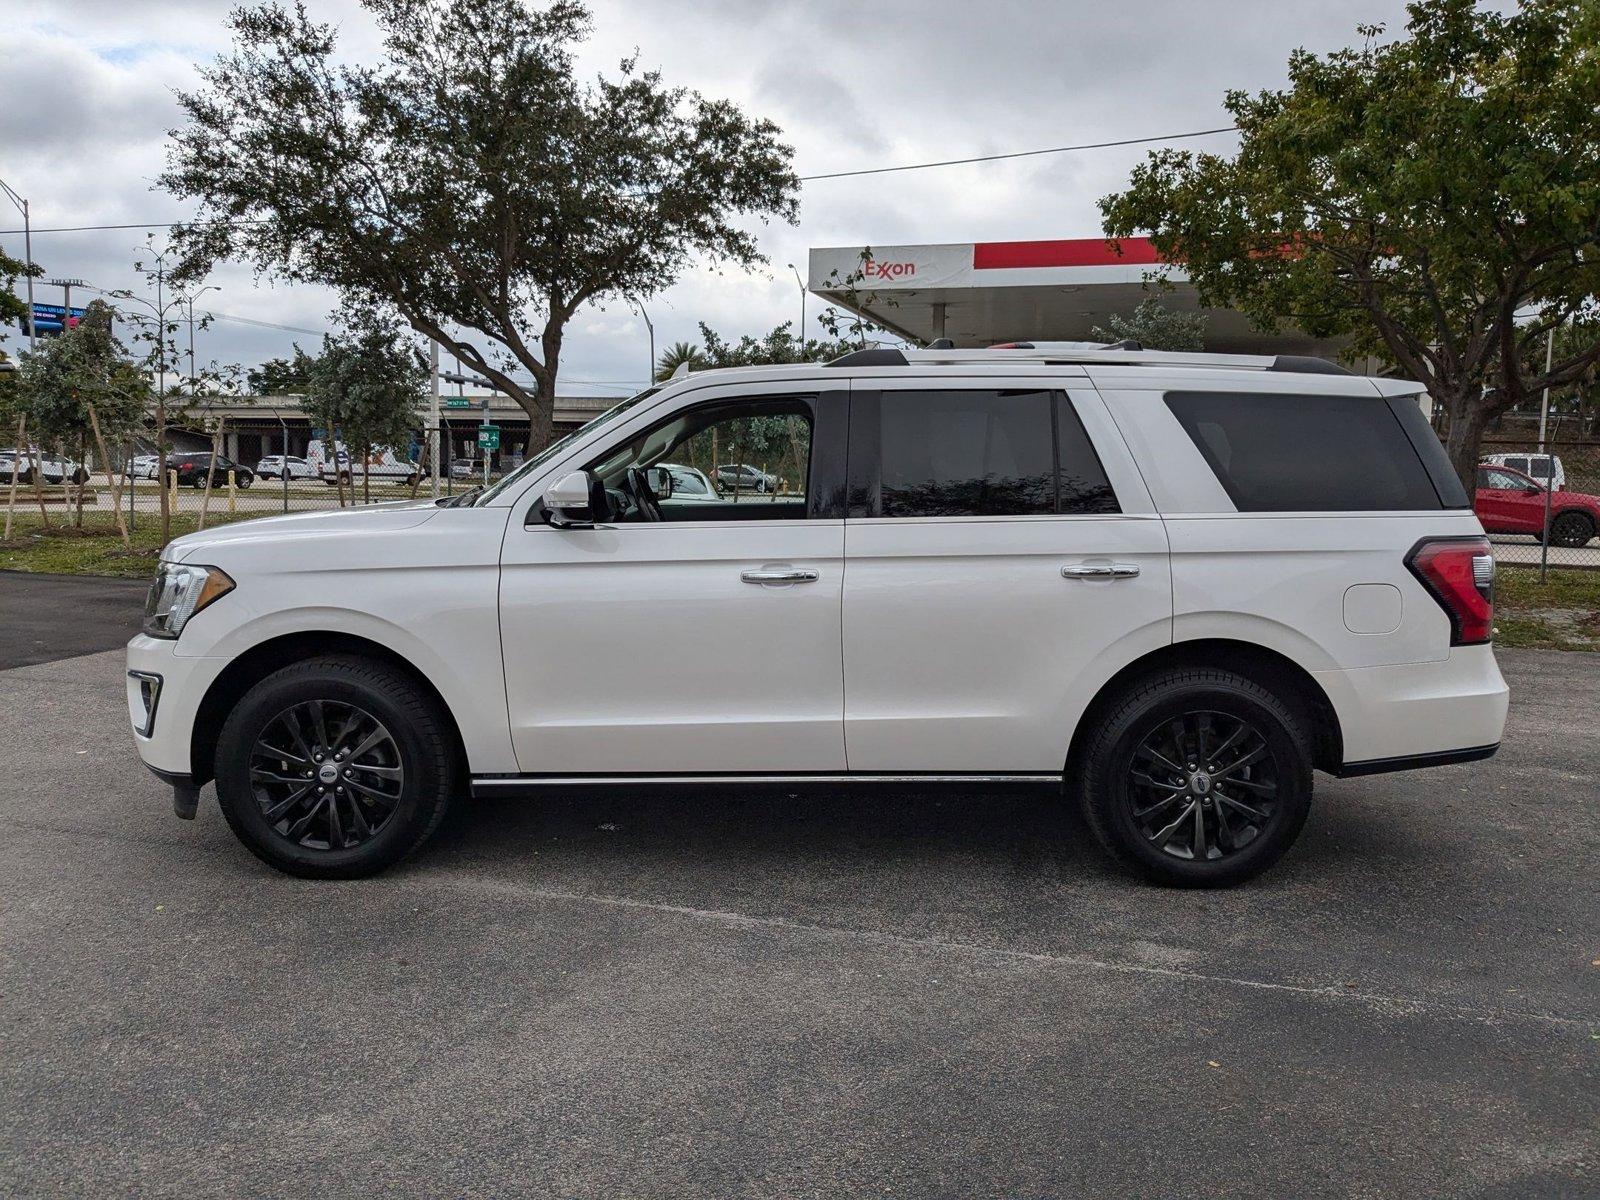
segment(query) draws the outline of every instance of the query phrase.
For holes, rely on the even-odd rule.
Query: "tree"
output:
[[[72,447],[80,461],[87,461],[89,447],[97,445],[109,479],[110,465],[106,457],[106,438],[115,441],[141,423],[150,394],[149,380],[137,366],[127,361],[127,352],[113,333],[113,309],[102,300],[90,302],[83,318],[76,326],[42,343],[37,351],[23,355],[20,389],[30,428],[41,446],[60,442]],[[81,491],[77,522],[82,518]],[[119,522],[121,509],[114,503]]]
[[[16,323],[25,329],[29,311],[26,301],[16,295],[15,286],[18,279],[28,276],[38,277],[42,272],[37,265],[13,258],[0,251],[0,329],[5,329]]]
[[[658,358],[654,378],[654,382],[661,382],[671,378],[678,369],[686,363],[691,370],[706,370],[706,363],[700,351],[690,343],[681,341],[667,347]]]
[[[340,66],[334,29],[274,3],[233,12],[234,48],[203,73],[203,87],[179,97],[189,123],[173,133],[164,187],[198,203],[198,222],[174,229],[187,278],[222,258],[239,258],[285,280],[330,283],[346,293],[391,306],[409,324],[518,401],[530,417],[530,451],[547,444],[565,328],[579,307],[608,297],[650,295],[673,282],[692,258],[744,266],[762,262],[747,218],[795,220],[797,180],[775,124],[746,118],[734,104],[672,87],[625,59],[617,79],[579,83],[570,47],[589,31],[588,13],[574,0],[533,11],[520,0],[362,0],[383,29],[385,53],[377,66]],[[512,377],[519,369],[533,375],[532,387]]]
[[[268,396],[306,393],[310,385],[310,374],[315,361],[295,343],[292,358],[275,358],[266,360],[245,372],[245,386],[250,395]]]
[[[309,364],[309,387],[304,407],[308,416],[327,430],[330,443],[342,439],[346,446],[360,452],[362,463],[369,462],[374,447],[407,447],[418,424],[418,413],[428,373],[425,360],[391,315],[369,308],[356,307],[349,328],[337,335],[325,335],[321,354]],[[364,499],[370,499],[370,472],[363,471]],[[336,477],[341,473],[335,457]]]
[[[1240,130],[1241,146],[1233,158],[1162,149],[1134,170],[1127,190],[1100,201],[1108,234],[1117,238],[1148,230],[1164,258],[1183,263],[1205,304],[1237,306],[1264,329],[1292,321],[1317,337],[1348,336],[1352,353],[1379,355],[1421,382],[1449,417],[1446,450],[1469,489],[1484,427],[1495,415],[1551,387],[1571,386],[1600,358],[1600,339],[1573,346],[1544,371],[1544,340],[1551,327],[1593,314],[1600,276],[1600,7],[1588,0],[1524,0],[1510,16],[1479,8],[1470,0],[1421,0],[1409,6],[1408,37],[1380,45],[1381,27],[1362,27],[1365,45],[1320,57],[1299,49],[1289,59],[1289,88],[1252,95],[1231,91],[1224,102]]]
[[[729,343],[703,322],[698,325],[704,346],[696,352],[702,369],[758,365],[829,361],[858,348],[848,341],[828,339],[799,339],[793,331],[793,322],[784,322],[759,339],[749,335],[742,335],[737,343]]]
[[[1132,339],[1147,349],[1166,351],[1200,351],[1203,347],[1206,318],[1202,313],[1169,310],[1158,297],[1152,296],[1141,302],[1130,316],[1115,313],[1110,315],[1105,326],[1093,327],[1090,337],[1112,343]]]

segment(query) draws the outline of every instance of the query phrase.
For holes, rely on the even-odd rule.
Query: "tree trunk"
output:
[[[223,421],[219,419],[217,427],[213,434],[211,458],[208,464],[203,490],[202,501],[197,524],[197,529],[201,530],[205,528],[217,462],[220,455]]]
[[[98,421],[95,407],[91,404],[88,410],[95,441],[98,447],[107,481],[112,496],[115,521],[125,550],[131,550],[131,540],[121,511],[121,493],[113,475],[110,458]]]
[[[363,444],[363,504],[370,504],[370,482],[371,444]]]
[[[83,526],[83,513],[85,493],[88,481],[88,480],[76,484],[76,498],[75,527],[81,530]],[[86,462],[87,456],[86,439],[80,435],[80,455],[79,462],[87,472]]]
[[[171,509],[169,491],[170,480],[166,460],[166,408],[164,395],[158,394],[156,409],[156,440],[157,472],[159,483],[159,499],[162,531],[161,542],[163,550],[171,540]]]
[[[1485,397],[1480,394],[1457,395],[1442,400],[1450,419],[1445,445],[1447,455],[1469,496],[1474,494],[1476,487],[1476,470],[1480,455],[1480,444],[1491,414]]]
[[[50,526],[45,502],[42,478],[42,449],[36,458],[32,446],[28,447],[29,460],[36,499],[40,510],[42,523],[47,531]]]

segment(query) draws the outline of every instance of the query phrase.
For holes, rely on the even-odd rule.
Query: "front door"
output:
[[[500,618],[513,747],[523,772],[544,775],[585,775],[838,772],[844,768],[840,610],[843,564],[842,467],[846,394],[792,395],[753,385],[734,394],[701,392],[642,431],[625,431],[586,464],[603,487],[608,509],[593,528],[558,529],[542,521],[536,499],[512,518],[502,555]],[[756,463],[776,484],[760,494],[720,489],[716,467],[729,461]]]
[[[1474,505],[1477,515],[1487,531],[1497,533],[1538,533],[1543,529],[1544,501],[1542,490],[1536,488],[1531,478],[1513,473],[1506,469],[1490,466],[1480,466],[1477,471],[1477,488]]]
[[[852,394],[844,620],[846,754],[852,772],[1061,773],[1085,679],[1109,657],[1127,658],[1170,642],[1172,601],[1166,532],[1099,397],[1091,391],[1075,397],[1047,388],[937,387],[910,381]]]

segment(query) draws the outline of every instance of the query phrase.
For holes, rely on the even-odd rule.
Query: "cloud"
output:
[[[1405,22],[1401,0],[1334,0],[1311,6],[1267,0],[1154,0],[1118,6],[1084,0],[993,0],[989,3],[820,0],[800,4],[738,0],[594,0],[594,35],[579,53],[583,72],[614,74],[619,60],[638,49],[642,66],[660,69],[668,83],[731,99],[781,125],[801,175],[1174,132],[1226,123],[1220,105],[1225,89],[1278,87],[1292,47],[1323,51],[1351,43],[1361,21]],[[176,200],[151,188],[165,161],[165,131],[180,119],[172,91],[194,85],[196,67],[227,47],[226,4],[218,0],[67,0],[30,9],[43,17],[8,16],[6,71],[0,75],[0,133],[5,181],[31,199],[37,227],[163,220],[189,215]],[[798,318],[800,299],[785,262],[803,263],[810,246],[1078,236],[1099,230],[1098,198],[1122,185],[1143,150],[1126,148],[806,184],[799,227],[757,226],[770,269],[746,273],[698,267],[648,304],[658,347],[694,339],[701,319],[731,337]],[[645,325],[624,303],[581,313],[563,348],[564,390],[585,390],[578,380],[644,380],[648,347]],[[222,266],[211,279],[224,290],[205,299],[215,312],[320,330],[338,299],[325,288],[272,286],[239,266]],[[78,276],[109,290],[136,284],[131,268],[141,230],[37,236],[34,255],[50,275]],[[196,337],[199,358],[250,364],[316,338],[221,319]],[[347,56],[370,59],[378,34],[356,0],[307,0],[314,18],[337,24]],[[5,249],[20,256],[21,237],[5,236]],[[812,321],[823,305],[813,296],[806,307]]]

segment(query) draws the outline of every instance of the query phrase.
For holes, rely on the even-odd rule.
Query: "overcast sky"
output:
[[[667,82],[728,99],[781,125],[800,175],[1203,129],[1227,124],[1220,102],[1226,89],[1278,87],[1292,47],[1326,51],[1353,42],[1360,23],[1405,21],[1401,0],[1082,0],[763,3],[759,0],[593,0],[594,35],[579,53],[585,73],[614,73],[618,59],[638,48],[642,65],[661,69]],[[181,220],[188,210],[152,185],[164,162],[166,133],[179,119],[173,91],[194,86],[196,68],[224,48],[227,3],[210,0],[58,0],[46,5],[3,0],[0,17],[0,178],[31,201],[34,227]],[[799,315],[799,290],[785,263],[801,267],[811,246],[1087,236],[1100,230],[1095,200],[1122,184],[1140,149],[1110,149],[804,185],[798,227],[768,226],[759,235],[771,267],[749,273],[691,269],[677,286],[649,301],[658,346],[694,336],[701,319],[729,337],[760,333]],[[199,338],[199,359],[250,365],[319,338],[238,320],[327,330],[334,297],[324,289],[259,282],[242,266],[222,266],[209,281],[222,286],[201,304],[218,318]],[[581,311],[569,329],[562,369],[562,393],[623,393],[646,378],[648,345],[639,317],[617,304]],[[142,231],[37,233],[33,253],[48,277],[79,277],[108,290],[135,284],[131,266]],[[314,17],[339,24],[344,56],[371,60],[377,35],[356,0],[305,0]],[[1222,151],[1232,143],[1224,135],[1189,144]],[[4,249],[20,258],[22,236],[5,234]],[[35,299],[59,303],[59,289],[40,286]],[[0,230],[21,226],[6,210]]]

